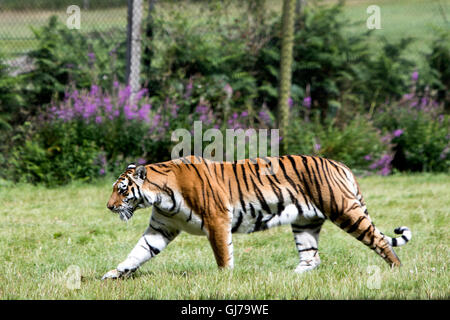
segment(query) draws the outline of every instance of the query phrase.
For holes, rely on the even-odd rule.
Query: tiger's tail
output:
[[[348,168],[347,175],[349,183],[349,189],[354,191],[356,203],[350,200],[348,207],[339,218],[338,225],[347,232],[353,235],[353,236],[367,245],[383,258],[387,262],[392,266],[400,266],[401,263],[393,248],[394,247],[401,246],[407,243],[413,237],[410,229],[404,226],[396,228],[394,232],[401,235],[400,237],[392,238],[385,235],[372,223],[368,212],[367,207],[356,179]]]
[[[399,227],[394,230],[395,233],[401,235],[400,237],[392,238],[383,234],[384,233],[380,232],[384,237],[387,242],[393,247],[399,247],[404,245],[411,240],[412,236],[412,233],[408,227],[404,226],[400,227]]]

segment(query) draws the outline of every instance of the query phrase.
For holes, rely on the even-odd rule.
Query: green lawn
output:
[[[56,15],[62,23],[66,23],[68,16],[64,10],[62,11],[0,11],[0,51],[5,54],[12,55],[25,52],[33,48],[37,43],[32,32],[32,28],[37,29],[48,24],[48,20],[52,15]],[[91,10],[87,11],[81,10],[81,15],[80,32],[105,31],[115,28],[122,28],[125,33],[127,21],[127,7],[117,8],[99,10]]]
[[[289,226],[249,235],[234,235],[235,269],[231,272],[217,270],[213,255],[206,238],[182,233],[168,248],[146,264],[131,279],[101,282],[100,277],[124,259],[145,229],[150,215],[150,210],[140,211],[126,224],[105,208],[110,192],[112,179],[92,184],[77,183],[54,189],[24,185],[15,186],[4,181],[0,183],[0,197],[5,200],[0,210],[0,261],[2,269],[0,276],[0,299],[7,299],[367,299],[448,299],[450,279],[447,264],[449,260],[449,236],[450,180],[448,175],[396,175],[389,177],[367,177],[359,179],[373,220],[381,230],[390,235],[395,227],[403,225],[410,226],[414,237],[408,245],[395,249],[403,264],[402,268],[393,270],[375,253],[329,222],[325,223],[320,242],[322,265],[314,271],[301,275],[294,274],[298,258]],[[81,288],[73,290],[66,287],[65,272],[70,265],[80,266],[82,275]],[[366,285],[371,268],[379,268],[380,289],[369,289]]]
[[[442,28],[447,27],[441,11],[450,19],[450,0],[380,0],[376,1],[368,0],[346,0],[345,14],[349,22],[360,22],[349,28],[351,32],[363,32],[367,30],[366,21],[369,16],[366,12],[367,6],[375,4],[381,8],[381,30],[374,30],[373,44],[378,45],[380,36],[392,40],[396,40],[408,36],[415,37],[417,41],[410,47],[410,54],[415,58],[419,57],[419,52],[426,51],[435,32],[433,28],[438,27]],[[37,28],[46,24],[51,14],[57,14],[63,22],[68,18],[64,9],[59,11],[0,11],[0,46],[5,53],[9,55],[26,51],[32,48],[35,44],[30,27]],[[86,32],[94,30],[107,30],[114,27],[126,28],[126,21],[127,9],[125,7],[99,10],[81,10],[81,31]],[[186,2],[173,4],[158,4],[158,15],[167,16],[174,12],[180,12],[198,20],[204,13],[205,3]],[[281,0],[267,0],[268,8],[281,14]],[[229,12],[230,17],[243,10],[240,6],[231,5]],[[324,3],[335,3],[337,0],[329,0]]]

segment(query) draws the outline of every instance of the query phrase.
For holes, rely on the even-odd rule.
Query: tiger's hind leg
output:
[[[298,250],[300,261],[298,265],[295,270],[296,273],[302,273],[313,269],[319,266],[320,262],[318,247],[319,234],[324,221],[324,219],[311,220],[301,219],[296,219],[298,220],[291,224],[292,229],[297,250]]]

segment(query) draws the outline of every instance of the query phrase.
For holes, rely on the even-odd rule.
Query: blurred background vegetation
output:
[[[17,1],[1,0],[0,5],[0,98],[1,178],[56,186],[74,180],[90,180],[108,174],[118,174],[128,162],[146,163],[169,160],[173,144],[170,140],[171,131],[178,128],[192,129],[194,121],[201,120],[204,128],[276,128],[281,39],[281,1],[260,0],[190,1],[158,0],[150,16],[147,1],[143,23],[142,90],[130,100],[130,88],[125,84],[126,28],[126,1],[45,1]],[[396,171],[425,171],[448,172],[450,163],[449,122],[450,98],[450,32],[448,18],[449,1],[378,1],[381,11],[381,30],[368,30],[366,25],[368,1],[299,1],[296,8],[289,124],[284,137],[290,154],[314,154],[339,160],[358,172],[387,175]],[[81,8],[81,31],[66,28],[66,6],[77,3]]]

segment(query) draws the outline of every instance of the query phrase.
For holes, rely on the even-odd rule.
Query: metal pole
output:
[[[127,60],[126,77],[128,85],[131,87],[131,100],[133,100],[134,94],[138,92],[140,88],[140,75],[141,53],[141,32],[142,10],[143,0],[128,0],[128,15],[127,38]]]

